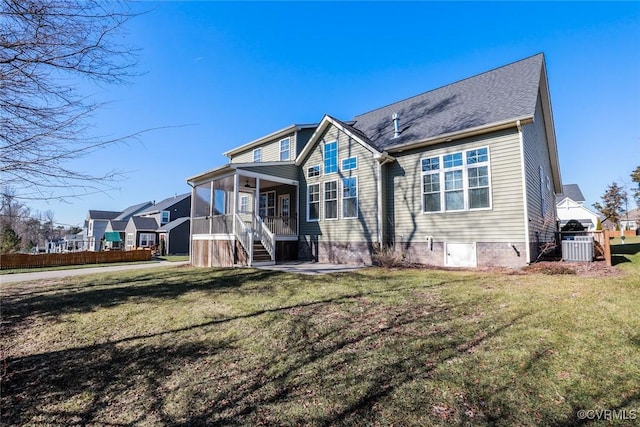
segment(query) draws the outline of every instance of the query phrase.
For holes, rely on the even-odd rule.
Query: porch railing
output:
[[[255,231],[258,237],[270,256],[272,261],[276,260],[275,259],[275,237],[263,220],[259,216],[255,216],[256,224]]]
[[[263,221],[269,229],[274,235],[287,236],[297,236],[298,232],[297,227],[297,218],[293,217],[288,217],[268,216],[266,217],[262,217]]]
[[[217,215],[217,216],[194,218],[193,221],[193,234],[231,234],[233,226],[232,223],[233,219],[231,215]]]

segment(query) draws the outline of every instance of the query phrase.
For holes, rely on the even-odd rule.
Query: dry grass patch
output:
[[[2,347],[7,370],[2,375],[2,411],[5,424],[228,425],[582,425],[576,414],[579,409],[640,409],[640,337],[639,332],[640,281],[633,254],[624,274],[603,280],[576,276],[508,275],[462,271],[368,269],[360,272],[311,277],[259,270],[162,269],[71,279],[49,284],[16,284],[2,287]]]

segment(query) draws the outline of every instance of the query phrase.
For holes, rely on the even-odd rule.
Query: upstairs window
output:
[[[161,226],[170,222],[170,211],[162,211],[161,214]]]
[[[257,148],[253,150],[253,162],[261,162],[262,160],[262,148]]]
[[[458,152],[435,157],[421,159],[422,179],[422,198],[423,212],[457,211],[490,208],[490,184],[489,155],[488,148],[483,148]]]
[[[329,143],[324,144],[324,174],[329,174],[338,172],[338,159],[337,140]]]
[[[307,176],[310,178],[312,177],[316,177],[320,175],[320,165],[314,165],[316,166],[309,167],[307,172]]]
[[[358,157],[354,156],[342,160],[342,170],[345,171],[353,170],[357,169],[357,158]]]
[[[283,161],[290,160],[290,138],[286,138],[280,141],[280,160]]]

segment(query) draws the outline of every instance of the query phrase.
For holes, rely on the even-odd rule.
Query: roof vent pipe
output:
[[[394,134],[393,138],[396,138],[400,136],[399,125],[399,117],[398,113],[394,113],[392,116],[393,121],[394,125]]]

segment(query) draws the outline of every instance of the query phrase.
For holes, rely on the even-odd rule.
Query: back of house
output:
[[[227,152],[230,163],[187,179],[193,187],[192,228],[192,264],[197,265],[253,265],[293,259],[310,259],[322,262],[370,264],[380,252],[390,252],[410,262],[449,266],[521,266],[535,260],[542,244],[553,239],[556,226],[554,197],[562,188],[544,55],[539,54],[360,115],[346,122],[326,114],[317,125],[293,125]]]

